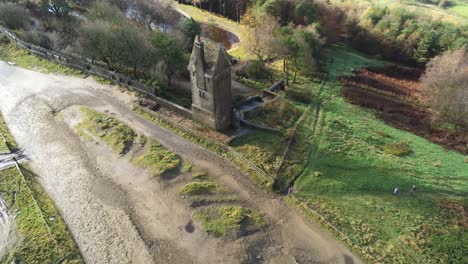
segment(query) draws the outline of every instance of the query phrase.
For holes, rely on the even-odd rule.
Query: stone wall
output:
[[[155,95],[154,88],[145,86],[132,78],[112,71],[109,71],[92,63],[90,59],[74,54],[66,54],[46,49],[24,41],[20,39],[14,34],[7,29],[0,26],[0,32],[6,35],[16,46],[44,59],[50,60],[65,66],[82,71],[87,74],[97,76],[109,80],[118,85],[138,92],[146,96],[150,99],[155,101],[169,110],[173,111],[186,118],[192,118],[192,111]]]

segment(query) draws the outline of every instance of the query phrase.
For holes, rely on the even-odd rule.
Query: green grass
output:
[[[199,210],[195,214],[195,219],[201,223],[206,232],[216,237],[227,236],[241,236],[240,232],[247,233],[252,233],[266,227],[267,223],[263,216],[257,212],[251,209],[238,206],[221,206],[223,207],[216,208],[212,207]]]
[[[449,263],[451,256],[450,252],[442,252],[430,241],[443,234],[457,234],[462,225],[463,206],[458,206],[454,213],[447,213],[447,207],[440,204],[445,201],[460,205],[468,195],[468,164],[463,161],[467,158],[460,153],[446,150],[439,146],[411,133],[397,129],[384,123],[375,116],[373,112],[346,102],[340,93],[340,83],[332,79],[324,88],[322,95],[322,110],[317,132],[314,137],[314,148],[311,153],[309,165],[296,183],[299,198],[347,235],[368,254],[375,257],[371,262],[396,263]],[[360,55],[347,54],[351,50],[339,48],[340,52],[330,53],[336,62],[327,64],[333,77],[341,73],[348,74],[352,68],[363,66],[381,66],[385,64],[364,58]],[[401,195],[395,196],[391,193],[395,187],[400,188]],[[414,183],[418,189],[416,194],[409,193]],[[335,63],[342,61],[341,66]],[[442,241],[457,241],[446,239]]]
[[[454,4],[446,9],[448,10],[463,17],[468,19],[468,1],[464,0],[460,0],[454,1],[453,0],[449,2],[451,2]]]
[[[14,44],[7,43],[2,39],[0,39],[0,60],[6,61],[6,62],[10,61],[15,62],[17,66],[37,71],[43,73],[53,73],[58,74],[69,75],[79,77],[84,77],[85,75],[81,71],[70,68],[50,61],[42,59],[36,56],[30,54],[25,50],[17,48]]]
[[[323,54],[324,56],[323,60],[325,65],[324,65],[327,69],[331,78],[336,78],[340,76],[347,75],[351,75],[354,70],[370,66],[377,67],[381,67],[390,66],[391,63],[368,57],[362,53],[356,51],[345,45],[345,44],[340,43],[331,45],[328,49],[325,49]]]
[[[17,211],[15,220],[17,228],[21,238],[21,243],[19,244],[4,257],[2,263],[32,263],[30,264],[55,263],[66,256],[65,260],[61,263],[83,263],[79,250],[74,241],[58,211],[55,209],[53,201],[48,197],[37,180],[27,167],[22,169],[26,179],[27,184],[32,192],[32,197],[17,170],[15,167],[6,170],[0,171],[0,192],[2,196],[7,202],[11,211],[13,212]],[[40,214],[39,207],[44,216],[46,222],[52,232],[50,234]],[[33,201],[33,197],[36,198],[39,209]],[[53,242],[54,238],[58,245]]]
[[[187,173],[187,172],[191,172],[193,167],[193,164],[192,163],[188,161],[184,161],[183,164],[182,168],[182,172]]]
[[[216,184],[212,182],[207,181],[203,181],[201,182],[191,182],[185,185],[180,192],[181,194],[188,195],[208,195],[215,194],[221,192],[221,187]]]
[[[112,85],[114,84],[113,81],[106,79],[102,77],[96,76],[92,76],[92,77],[97,83],[105,85]]]
[[[166,172],[174,169],[180,166],[182,160],[174,153],[165,148],[160,144],[153,141],[149,141],[148,145],[145,153],[132,159],[132,162],[137,165],[147,168],[150,172],[152,176],[158,176]]]
[[[2,117],[1,112],[0,115],[0,132],[6,140],[6,142],[4,142],[2,137],[0,135],[0,153],[9,153],[11,149],[16,149],[17,147],[16,143],[15,142],[12,137],[8,131],[7,127]]]
[[[136,137],[136,133],[128,126],[117,120],[107,115],[85,107],[81,107],[80,109],[84,117],[82,122],[76,126],[78,133],[84,133],[83,131],[85,130],[95,136],[100,138],[113,149],[116,153],[121,154],[132,144]]]

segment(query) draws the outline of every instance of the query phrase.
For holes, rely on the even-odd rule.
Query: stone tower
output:
[[[194,120],[218,131],[227,129],[232,125],[233,113],[232,97],[231,92],[231,62],[224,47],[220,44],[199,36],[196,36],[188,69],[190,73],[192,96],[192,111]]]

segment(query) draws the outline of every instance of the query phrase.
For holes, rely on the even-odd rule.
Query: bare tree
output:
[[[438,123],[450,123],[462,129],[468,130],[468,52],[465,48],[455,51],[450,51],[434,58],[428,63],[426,71],[421,80],[423,85],[423,91],[427,99],[428,105],[433,112],[434,121]]]
[[[270,15],[264,13],[260,15],[255,16],[248,14],[243,17],[243,23],[249,25],[248,40],[249,49],[260,61],[264,62],[266,60],[271,59],[274,53],[274,49],[273,44],[275,41],[275,32],[279,27],[278,19],[277,19]]]
[[[149,31],[153,31],[153,25],[158,24],[162,24],[165,22],[165,18],[169,15],[170,9],[170,3],[163,1],[137,0],[135,4],[135,10],[133,19],[147,27]]]

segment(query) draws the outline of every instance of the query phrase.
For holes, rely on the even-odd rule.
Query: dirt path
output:
[[[10,66],[0,61],[0,108],[13,135],[21,147],[25,148],[31,160],[33,169],[41,176],[42,183],[54,199],[88,263],[361,263],[349,251],[314,226],[307,224],[291,210],[277,197],[259,190],[246,175],[242,174],[232,165],[215,154],[185,140],[139,117],[129,110],[130,97],[115,90],[101,86],[92,80],[42,74]],[[264,232],[235,240],[210,238],[197,227],[193,233],[186,232],[183,227],[191,220],[191,212],[186,202],[177,193],[178,180],[185,176],[178,176],[174,179],[158,181],[150,178],[146,172],[135,167],[124,157],[118,157],[101,144],[83,143],[71,128],[78,118],[76,105],[84,105],[108,113],[127,123],[137,131],[157,140],[166,147],[209,172],[219,182],[236,191],[239,197],[249,205],[265,213],[272,226]]]

